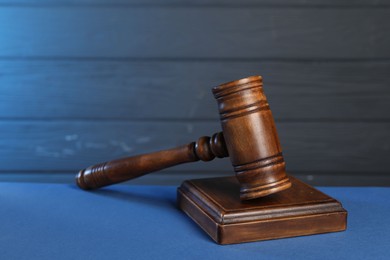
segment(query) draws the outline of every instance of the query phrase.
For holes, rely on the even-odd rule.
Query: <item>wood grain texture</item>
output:
[[[218,122],[154,122],[88,121],[35,121],[16,121],[0,122],[0,141],[0,157],[2,161],[0,171],[72,171],[76,173],[80,168],[100,162],[131,155],[164,149],[185,144],[201,136],[221,130]],[[316,172],[341,172],[353,174],[376,172],[377,173],[388,173],[388,167],[386,159],[390,153],[390,123],[315,123],[281,122],[276,124],[288,172],[307,172],[315,177]],[[195,163],[190,166],[177,166],[174,171],[219,171],[232,173],[231,164],[228,159],[220,159],[213,162],[203,163]]]
[[[390,58],[390,37],[386,33],[390,28],[388,21],[390,9],[386,8],[365,9],[359,8],[322,9],[318,8],[257,8],[247,7],[225,8],[188,8],[184,7],[170,8],[124,8],[120,6],[109,8],[82,8],[38,7],[34,8],[10,7],[0,9],[0,32],[3,39],[0,43],[0,57],[91,57],[180,58],[265,58],[288,59],[308,59],[312,58],[333,59],[347,58],[352,59]]]
[[[222,131],[211,136],[202,136],[195,142],[173,148],[98,163],[80,170],[76,178],[77,185],[83,190],[95,189],[125,181],[181,164],[202,160],[207,162],[217,158],[229,157],[241,187],[240,192],[240,200],[249,200],[265,196],[282,191],[291,187],[291,183],[285,172],[285,164],[273,117],[266,97],[263,90],[262,76],[251,76],[222,84],[213,88],[212,92],[218,104]]]
[[[216,242],[220,244],[229,244],[307,235],[331,232],[342,231],[346,229],[347,213],[340,202],[290,176],[292,188],[265,197],[243,203],[239,200],[238,191],[240,187],[236,178],[232,177],[224,178],[200,179],[185,181],[178,189],[178,206],[190,217]]]
[[[241,200],[249,200],[266,196],[270,194],[277,193],[291,187],[291,183],[286,174],[285,161],[282,154],[282,150],[271,110],[266,96],[263,89],[263,81],[261,76],[251,76],[222,84],[211,89],[218,105],[218,110],[223,134],[230,161],[236,174],[237,179],[240,184],[240,196]]]
[[[135,155],[96,164],[80,170],[76,178],[76,183],[81,189],[88,190],[95,189],[114,184],[119,183],[168,168],[181,164],[199,161],[210,161],[217,157],[222,158],[227,157],[228,154],[222,133],[216,133],[211,138],[204,136],[199,138],[196,142],[192,142],[178,147],[151,152],[151,153]]]
[[[390,68],[390,62],[314,62],[230,61],[117,61],[100,60],[96,61],[86,60],[80,61],[70,60],[40,60],[36,61],[16,60],[0,60],[0,117],[16,119],[61,119],[108,119],[127,120],[131,119],[154,120],[218,120],[217,108],[210,88],[227,80],[260,73],[264,78],[264,90],[269,98],[275,120],[386,120],[390,119],[390,79],[388,75]]]

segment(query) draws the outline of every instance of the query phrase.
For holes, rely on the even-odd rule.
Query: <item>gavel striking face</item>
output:
[[[285,164],[271,111],[262,88],[262,78],[258,75],[219,85],[213,88],[213,93],[218,103],[220,116],[223,132],[215,134],[211,137],[200,137],[197,142],[193,142],[186,145],[171,149],[107,162],[89,167],[80,171],[76,178],[78,186],[83,189],[93,189],[125,181],[156,171],[182,163],[198,161],[210,161],[216,157],[221,158],[229,156],[240,185],[240,200],[247,200],[262,197],[289,188],[291,184],[285,172]]]

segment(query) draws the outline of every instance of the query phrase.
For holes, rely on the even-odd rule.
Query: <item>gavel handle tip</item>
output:
[[[84,177],[85,169],[81,170],[80,170],[76,177],[76,183],[78,186],[79,187],[84,190],[88,190],[92,189],[84,182]]]

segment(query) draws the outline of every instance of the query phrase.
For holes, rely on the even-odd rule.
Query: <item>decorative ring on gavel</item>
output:
[[[261,76],[252,76],[247,78],[226,83],[213,88],[212,92],[217,100],[223,132],[215,134],[211,137],[202,137],[195,142],[175,148],[147,154],[115,160],[92,166],[80,171],[76,178],[78,186],[83,189],[94,189],[128,180],[156,171],[182,163],[212,160],[216,157],[221,158],[229,156],[240,185],[240,199],[245,200],[266,196],[289,188],[291,184],[285,172],[285,164],[271,111],[263,90]]]

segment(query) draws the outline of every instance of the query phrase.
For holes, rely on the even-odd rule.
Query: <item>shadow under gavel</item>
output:
[[[240,200],[247,200],[265,196],[288,188],[292,185],[285,172],[285,164],[271,111],[263,91],[261,76],[252,76],[247,78],[226,83],[213,88],[213,93],[218,105],[223,132],[215,134],[211,137],[202,137],[195,142],[175,148],[152,153],[125,158],[94,165],[80,171],[76,178],[77,185],[83,189],[94,189],[139,177],[146,174],[179,164],[198,161],[210,161],[216,157],[221,158],[229,156],[240,185]]]

